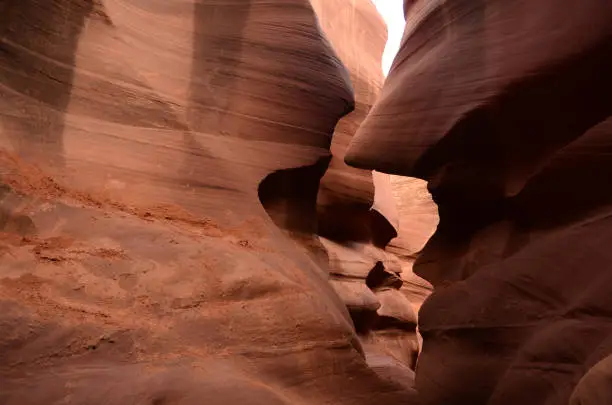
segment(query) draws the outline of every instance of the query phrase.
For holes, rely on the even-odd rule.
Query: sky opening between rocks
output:
[[[388,30],[388,39],[383,56],[382,65],[383,73],[387,75],[393,60],[399,48],[405,23],[403,13],[403,0],[373,0],[374,3],[387,24]]]

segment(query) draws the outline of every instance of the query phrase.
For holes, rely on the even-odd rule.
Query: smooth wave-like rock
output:
[[[9,405],[167,403],[321,404],[409,404],[414,393],[410,386],[369,369],[345,306],[329,284],[327,272],[318,265],[315,235],[317,185],[330,159],[329,146],[338,120],[356,106],[349,75],[331,44],[344,47],[323,28],[334,14],[329,3],[296,0],[223,2],[207,0],[172,2],[157,0],[10,0],[0,4],[0,287],[0,403]],[[347,12],[362,12],[365,1],[333,3]],[[365,15],[358,20],[380,25],[379,15]],[[358,22],[353,33],[363,32]]]
[[[343,1],[313,1],[314,9],[320,17],[321,26],[349,73],[355,94],[355,109],[340,120],[335,129],[331,145],[332,157],[325,175],[321,179],[317,203],[317,232],[328,259],[331,284],[347,307],[365,350],[367,359],[377,359],[375,370],[385,378],[396,374],[395,382],[406,375],[405,369],[413,368],[419,349],[415,330],[416,320],[414,314],[431,290],[426,288],[418,289],[419,283],[410,283],[412,288],[402,288],[405,280],[420,279],[411,270],[412,257],[405,259],[387,251],[392,240],[407,248],[398,253],[409,257],[414,243],[422,245],[432,232],[432,222],[424,221],[424,227],[410,219],[437,218],[432,200],[423,212],[414,209],[418,203],[402,205],[403,212],[398,211],[398,202],[405,197],[412,199],[410,192],[401,196],[396,193],[400,188],[392,182],[389,175],[350,167],[344,163],[345,152],[351,139],[377,99],[383,80],[381,60],[385,44],[384,24],[380,16],[375,19],[369,16],[377,15],[374,5],[369,1],[354,1],[351,8],[343,6]],[[395,297],[393,311],[389,311],[389,301],[388,296]],[[404,324],[405,314],[410,314],[411,322]],[[402,213],[409,219],[401,222]],[[385,335],[393,335],[393,339],[384,339]],[[388,292],[378,292],[382,288],[388,288]],[[382,294],[383,299],[378,299],[376,294]],[[411,385],[410,380],[401,385]]]
[[[570,399],[570,405],[592,405],[610,403],[612,400],[612,356],[608,356],[592,367],[581,379],[574,390]]]
[[[320,18],[321,27],[328,36],[340,59],[347,68],[355,94],[355,109],[339,121],[335,129],[330,149],[332,154],[328,169],[321,180],[317,202],[317,208],[319,220],[318,232],[321,236],[339,241],[350,241],[371,242],[376,232],[370,210],[374,202],[375,186],[372,171],[353,168],[344,163],[344,157],[348,144],[376,100],[383,83],[383,74],[380,63],[386,40],[386,28],[374,5],[369,1],[360,0],[352,3],[351,7],[347,7],[344,0],[312,0],[313,6]],[[396,229],[391,226],[384,230],[395,236]],[[387,193],[388,200],[392,198],[390,193]]]
[[[345,160],[356,167],[418,177],[428,181],[428,188],[439,208],[441,224],[416,261],[415,272],[431,282],[435,289],[419,313],[419,328],[425,342],[416,372],[416,387],[423,404],[539,404],[598,403],[596,398],[606,398],[606,365],[594,366],[612,353],[610,342],[612,306],[609,297],[612,228],[610,223],[611,201],[607,183],[612,166],[609,157],[612,134],[612,3],[595,0],[584,1],[567,8],[552,0],[515,1],[491,0],[442,2],[424,0],[406,3],[406,29],[402,44],[378,101],[353,139]]]

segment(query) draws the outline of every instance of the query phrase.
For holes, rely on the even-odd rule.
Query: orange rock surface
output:
[[[350,178],[351,193],[367,195],[366,204],[374,204],[371,172],[352,170],[340,163],[348,138],[374,99],[380,81],[380,49],[369,48],[383,42],[382,22],[369,1],[251,0],[247,1],[77,0],[8,0],[0,6],[0,403],[10,405],[69,404],[360,404],[411,404],[415,392],[380,360],[370,369],[345,305],[329,282],[316,229],[319,182],[334,151],[329,177]],[[335,124],[355,107],[357,115]]]

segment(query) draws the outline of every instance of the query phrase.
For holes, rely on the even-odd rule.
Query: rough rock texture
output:
[[[330,139],[338,120],[353,108],[354,98],[348,74],[320,29],[310,3],[306,0],[194,1],[138,0],[10,0],[0,3],[0,383],[0,404],[229,404],[410,404],[413,393],[407,381],[384,373],[389,367],[368,368],[345,306],[329,284],[327,270],[319,266],[321,250],[316,237],[318,183],[330,159]],[[356,13],[363,13],[365,0],[333,3]],[[328,1],[315,3],[323,25],[332,12]],[[362,17],[380,24],[378,15]]]
[[[380,98],[350,145],[345,160],[358,167],[425,178],[440,212],[440,225],[415,265],[415,271],[432,283],[436,289],[420,311],[419,328],[425,342],[416,373],[416,386],[423,404],[568,404],[604,404],[609,396],[609,359],[612,349],[612,302],[610,298],[612,250],[611,196],[607,183],[612,173],[612,75],[612,2],[589,0],[562,6],[555,0],[445,0],[406,2],[407,22],[403,43]]]

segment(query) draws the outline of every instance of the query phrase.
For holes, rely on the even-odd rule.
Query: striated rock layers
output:
[[[369,0],[353,2],[354,7],[343,5],[346,0],[314,0],[313,5],[321,19],[321,27],[328,35],[341,60],[348,70],[355,94],[355,109],[337,123],[332,140],[331,149],[332,156],[328,169],[322,179],[317,202],[319,221],[318,233],[322,236],[341,241],[349,241],[372,242],[373,234],[381,234],[380,237],[387,240],[396,235],[394,224],[396,215],[390,209],[380,215],[386,218],[374,217],[370,209],[374,202],[375,187],[372,171],[356,169],[348,166],[344,163],[344,155],[350,140],[374,103],[382,86],[383,76],[380,63],[386,40],[386,30],[384,22],[377,12],[375,7]],[[383,199],[391,200],[391,195],[388,191]]]
[[[344,162],[344,155],[351,139],[376,100],[383,82],[381,61],[386,39],[384,22],[378,15],[371,1],[352,2],[352,7],[347,7],[344,0],[312,1],[322,27],[349,73],[355,94],[355,110],[339,121],[335,129],[331,145],[332,157],[328,168],[321,180],[317,201],[317,232],[328,259],[330,282],[348,309],[364,348],[368,364],[382,376],[409,387],[413,386],[413,371],[419,349],[416,330],[417,312],[431,288],[426,282],[412,272],[413,254],[419,250],[433,231],[437,222],[437,211],[422,181],[398,181],[385,174],[348,167]],[[424,198],[418,201],[409,191],[421,190]],[[393,253],[387,251],[393,247]]]
[[[320,266],[325,252],[316,238],[318,184],[330,160],[330,141],[337,121],[356,106],[349,76],[329,42],[342,49],[342,39],[326,39],[321,29],[334,14],[330,6],[350,9],[355,40],[368,39],[359,24],[381,24],[367,1],[313,2],[322,23],[307,0],[186,1],[146,0],[10,0],[0,3],[0,343],[0,405],[85,404],[400,404],[411,403],[412,390],[400,381],[368,367],[346,307],[328,283],[328,270]],[[380,77],[351,70],[358,91],[358,112],[371,103],[370,88],[380,82]],[[400,313],[391,294],[384,293],[383,306],[393,313]],[[349,139],[338,129],[340,149]],[[378,50],[366,66],[372,70]],[[354,178],[368,177],[361,170]]]
[[[418,326],[425,342],[416,373],[416,387],[423,404],[604,404],[610,397],[610,356],[612,352],[612,302],[610,296],[612,250],[612,197],[606,184],[612,173],[612,75],[612,2],[588,0],[562,6],[555,0],[451,0],[443,2],[423,0],[405,2],[407,24],[402,46],[379,99],[350,145],[345,160],[358,167],[425,178],[440,212],[440,225],[415,265],[415,271],[434,285],[435,291],[421,309]]]

